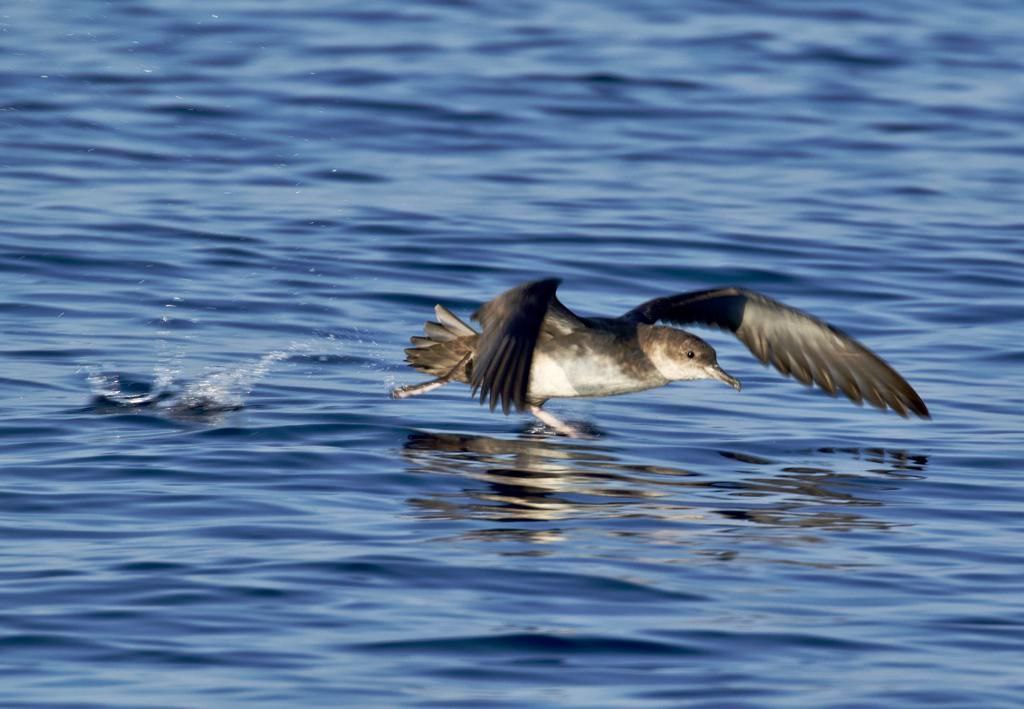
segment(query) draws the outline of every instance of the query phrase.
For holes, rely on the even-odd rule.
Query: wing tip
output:
[[[932,415],[926,404],[912,389],[911,391],[914,395],[909,404],[910,411],[923,420],[932,420]]]

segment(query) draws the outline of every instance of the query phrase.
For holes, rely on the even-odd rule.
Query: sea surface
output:
[[[957,2],[554,0],[398,2],[33,0],[0,7],[0,704],[7,706],[368,706],[1021,707],[1024,691],[1024,6],[1016,0]],[[701,330],[744,391],[705,381],[604,400],[551,402],[550,410],[595,434],[590,440],[559,437],[526,416],[487,413],[458,384],[413,400],[389,400],[389,388],[426,379],[403,364],[403,349],[440,302],[467,319],[478,304],[522,281],[560,275],[562,301],[582,315],[616,315],[653,296],[732,283],[762,291],[844,328],[888,359],[926,399],[934,420],[906,420],[802,387],[761,366],[731,334]]]

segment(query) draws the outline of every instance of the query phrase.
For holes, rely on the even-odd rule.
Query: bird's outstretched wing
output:
[[[923,418],[931,418],[927,408],[919,395],[896,371],[877,355],[846,333],[813,316],[756,292],[733,287],[671,295],[651,300],[626,313],[622,318],[635,322],[652,324],[659,321],[682,325],[697,323],[732,331],[762,363],[770,363],[785,376],[792,376],[808,387],[813,382],[833,396],[839,391],[858,404],[865,400],[882,410],[888,407],[905,418],[911,412]]]
[[[556,300],[555,293],[561,279],[548,279],[523,284],[509,290],[480,307],[473,316],[483,327],[472,368],[471,381],[473,396],[478,392],[481,403],[487,400],[492,411],[500,401],[503,413],[508,414],[512,405],[522,411],[528,406],[526,399],[534,350],[546,316],[551,312],[553,325],[559,327],[570,322],[576,317]]]

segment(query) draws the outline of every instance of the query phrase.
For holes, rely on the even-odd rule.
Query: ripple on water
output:
[[[1020,9],[1010,1],[868,8],[853,3],[748,5],[725,14],[705,5],[544,2],[507,7],[442,2],[397,8],[247,2],[199,13],[178,4],[36,2],[5,5],[0,30],[18,43],[3,51],[0,222],[0,410],[1,704],[329,704],[333,703],[467,705],[1016,706],[1020,703],[1020,507],[1021,314]],[[759,366],[728,333],[703,332],[744,392],[701,382],[599,401],[552,402],[553,410],[596,435],[592,441],[559,440],[525,417],[488,414],[457,385],[411,401],[388,400],[387,389],[419,378],[402,364],[402,350],[440,302],[464,316],[509,285],[549,275],[566,279],[559,296],[580,314],[616,314],[659,294],[731,284],[755,288],[826,318],[878,351],[919,389],[936,418],[911,423],[804,389]]]

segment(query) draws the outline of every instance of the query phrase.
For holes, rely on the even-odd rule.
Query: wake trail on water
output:
[[[344,328],[340,331],[314,330],[309,338],[293,342],[281,349],[272,350],[251,361],[211,367],[196,376],[188,355],[191,337],[175,341],[175,333],[169,329],[160,329],[155,340],[156,361],[150,374],[130,373],[108,365],[99,366],[92,364],[83,366],[91,393],[90,409],[98,413],[115,413],[148,412],[176,418],[203,419],[244,408],[253,391],[279,363],[290,361],[294,363],[343,360],[356,362],[382,376],[382,388],[386,394],[395,386],[396,365],[390,361],[391,353],[373,339],[371,334],[358,328]],[[182,303],[176,302],[165,307],[178,308]]]
[[[142,377],[119,371],[104,371],[94,367],[86,367],[86,374],[92,395],[91,404],[96,411],[102,412],[140,410],[156,410],[173,416],[206,415],[238,410],[244,407],[247,399],[259,382],[264,379],[276,364],[298,355],[305,355],[313,350],[312,343],[293,343],[284,349],[271,351],[252,361],[218,368],[202,375],[193,382],[179,381],[185,366],[183,358],[176,355],[172,361],[161,362],[154,366],[152,377]]]

